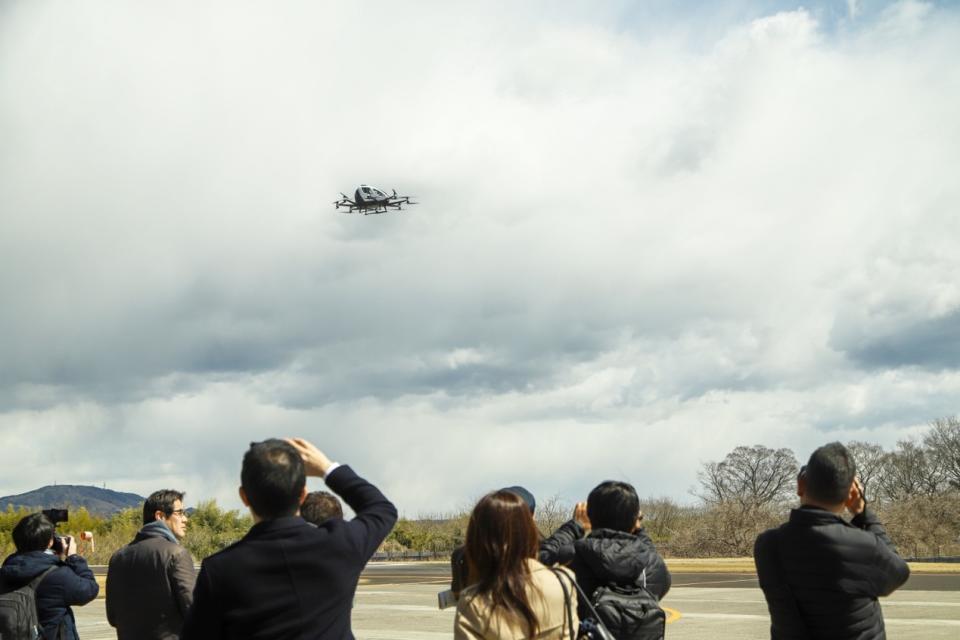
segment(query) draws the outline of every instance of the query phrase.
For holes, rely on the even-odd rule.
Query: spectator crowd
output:
[[[397,521],[397,509],[378,488],[304,439],[296,439],[253,442],[242,459],[240,497],[255,523],[241,540],[204,559],[197,574],[190,554],[181,544],[190,523],[182,491],[162,490],[149,495],[143,506],[143,525],[132,541],[111,557],[106,582],[106,615],[119,640],[352,639],[351,610],[361,572]],[[457,607],[452,632],[456,639],[654,640],[666,636],[665,614],[660,604],[671,588],[671,574],[645,529],[637,491],[627,482],[603,481],[576,507],[570,519],[544,538],[535,525],[536,498],[525,488],[513,485],[481,497],[470,515],[464,546],[453,551],[451,588],[440,601]],[[796,480],[800,506],[791,511],[788,521],[757,536],[754,551],[757,572],[770,614],[771,639],[819,638],[862,640],[886,638],[879,600],[906,582],[910,571],[867,502],[852,454],[838,442],[815,449]],[[57,536],[51,519],[40,513],[25,516],[12,531],[16,550],[0,566],[0,638],[6,640],[80,640],[71,608],[97,598],[99,586],[71,536]],[[306,477],[322,477],[331,492],[307,492]],[[354,518],[345,519],[337,495],[355,512]]]

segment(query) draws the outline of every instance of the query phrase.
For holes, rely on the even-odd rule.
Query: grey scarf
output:
[[[174,543],[179,544],[179,541],[173,533],[162,520],[156,520],[143,526],[141,532],[145,533],[154,532],[159,533],[165,537],[165,538]]]

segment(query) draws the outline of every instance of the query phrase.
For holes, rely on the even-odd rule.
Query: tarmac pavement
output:
[[[452,637],[454,609],[438,610],[437,593],[448,587],[449,569],[441,564],[380,563],[368,567],[361,579],[352,615],[354,633],[359,640],[433,640]],[[667,639],[672,640],[732,640],[769,639],[769,619],[762,593],[756,586],[756,577],[745,574],[678,574],[674,574],[674,586],[662,603],[668,614]],[[926,589],[904,588],[882,601],[889,640],[956,640],[960,635],[960,576],[915,576],[907,584],[927,582]],[[105,620],[104,599],[100,598],[86,606],[74,608],[82,640],[113,640],[116,636]]]

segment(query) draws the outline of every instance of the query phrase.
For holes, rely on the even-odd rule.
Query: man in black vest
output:
[[[330,461],[319,449],[302,439],[254,442],[244,456],[241,477],[240,497],[250,510],[255,524],[242,540],[203,561],[197,580],[193,605],[181,635],[182,640],[283,640],[352,639],[350,612],[360,572],[397,521],[397,509],[378,489],[345,466]],[[317,526],[309,525],[297,513],[306,495],[305,475],[324,477],[330,490],[339,495],[356,513],[354,520],[329,519]]]
[[[837,441],[816,449],[799,475],[797,492],[801,499],[801,507],[792,511],[788,523],[762,533],[756,540],[754,553],[758,576],[771,616],[771,639],[780,640],[817,638],[861,640],[883,640],[886,636],[878,597],[889,595],[909,578],[909,567],[898,554],[880,522],[867,507],[861,486],[857,480],[855,463],[849,451]],[[849,523],[840,516],[846,509],[853,517]]]

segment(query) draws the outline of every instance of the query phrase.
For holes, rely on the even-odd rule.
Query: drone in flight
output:
[[[410,201],[410,196],[398,196],[395,189],[390,195],[372,186],[362,184],[355,191],[353,200],[341,193],[342,198],[333,203],[338,210],[342,207],[347,207],[346,213],[361,212],[365,215],[385,213],[390,210],[402,210],[402,204],[413,205],[418,203]]]

